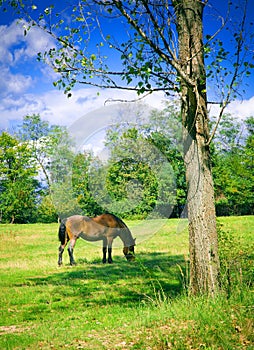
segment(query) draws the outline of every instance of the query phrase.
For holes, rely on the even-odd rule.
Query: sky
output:
[[[63,125],[69,127],[85,115],[93,116],[93,111],[102,110],[107,100],[118,99],[132,100],[136,96],[132,93],[127,91],[111,90],[101,90],[80,85],[75,87],[71,98],[67,98],[63,92],[52,85],[58,78],[51,68],[41,62],[37,62],[37,53],[55,45],[52,38],[38,29],[34,28],[24,37],[24,29],[21,24],[17,24],[17,17],[12,9],[4,13],[0,11],[0,65],[0,130],[14,130],[25,115],[40,114],[41,118],[47,120],[52,124]],[[229,112],[240,118],[254,115],[254,81],[253,72],[249,80],[244,80],[245,93],[228,107]],[[161,108],[166,97],[161,93],[155,93],[142,101],[153,107]],[[214,32],[218,23],[218,18],[212,20],[208,15],[205,19],[206,28]],[[214,0],[215,5],[221,13],[225,12],[225,1]],[[32,3],[42,7],[47,7],[50,1],[36,1]],[[254,5],[252,0],[247,14],[254,14]],[[120,39],[122,28],[114,28]],[[211,106],[213,115],[217,113],[216,106]],[[209,85],[208,92],[213,95],[213,87]],[[96,127],[100,128],[100,121]],[[225,36],[221,39],[228,40]]]

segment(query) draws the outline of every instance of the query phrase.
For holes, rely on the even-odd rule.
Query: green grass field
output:
[[[188,239],[187,228],[177,233],[178,220],[168,220],[155,235],[136,246],[136,262],[128,263],[123,257],[121,246],[113,249],[114,265],[101,264],[101,247],[81,240],[77,242],[74,253],[77,263],[73,268],[68,265],[68,253],[64,251],[64,264],[60,269],[57,265],[58,245],[57,234],[58,224],[8,225],[0,224],[0,260],[1,276],[0,295],[1,305],[0,328],[0,349],[139,349],[143,350],[158,349],[254,349],[253,308],[253,238],[254,216],[219,218],[221,243],[223,292],[213,300],[206,297],[190,297],[187,290],[188,272]],[[134,222],[126,222],[131,229]]]

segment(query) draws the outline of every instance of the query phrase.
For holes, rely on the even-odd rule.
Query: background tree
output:
[[[35,161],[42,172],[41,177],[45,177],[42,180],[46,182],[47,191],[50,193],[51,184],[54,180],[54,174],[57,167],[58,177],[60,172],[59,155],[64,155],[63,159],[69,159],[72,155],[71,150],[72,142],[65,128],[57,125],[50,125],[49,122],[41,119],[40,115],[32,114],[34,115],[28,115],[23,118],[23,122],[20,126],[17,134],[20,140],[28,143]]]
[[[181,123],[181,117],[179,108],[177,103],[167,103],[165,107],[162,111],[153,111],[149,118],[149,124],[145,126],[143,132],[153,145],[163,153],[172,167],[175,177],[176,184],[175,202],[172,216],[180,217],[181,215],[185,215],[184,210],[183,210],[186,204],[187,198],[187,191],[185,177],[185,169],[183,155],[182,132],[180,127]]]
[[[23,142],[27,142],[28,143],[35,161],[40,168],[45,178],[47,188],[49,191],[50,185],[50,176],[48,171],[50,160],[49,161],[50,150],[52,154],[53,143],[49,136],[51,128],[48,122],[41,119],[40,115],[33,114],[25,116],[22,123],[19,127],[17,134],[18,138]]]
[[[186,201],[186,187],[184,177],[184,169],[181,134],[179,128],[180,122],[179,109],[168,103],[164,110],[160,111],[156,110],[152,111],[146,116],[142,117],[138,112],[133,118],[134,124],[117,122],[107,131],[106,144],[111,154],[109,162],[107,182],[108,190],[115,197],[116,203],[116,208],[122,216],[133,217],[147,217],[156,205],[156,209],[153,215],[160,217],[180,216]],[[126,199],[127,203],[122,202],[122,206],[126,206],[121,214],[120,203],[116,199]],[[165,161],[169,166],[162,169],[162,165]]]
[[[147,141],[139,132],[136,127],[129,127],[121,132],[114,140],[114,147],[111,148],[108,141],[108,145],[111,150],[111,155],[108,167],[106,185],[114,203],[112,210],[116,212],[119,210],[124,215],[142,218],[147,216],[153,209],[161,196],[163,183],[159,179],[157,175],[159,168],[157,169],[159,162],[158,152],[152,154],[151,150]],[[165,186],[165,197],[170,191],[170,186]],[[171,177],[167,185],[172,184]],[[172,201],[169,197],[167,203]]]
[[[55,206],[50,195],[47,194],[46,195],[44,191],[40,196],[40,200],[37,207],[36,220],[36,222],[44,223],[48,223],[57,222],[58,220],[58,214]]]
[[[215,42],[216,36],[225,25],[224,20],[216,33],[210,33],[205,44],[203,33],[203,17],[204,9],[210,9],[208,0],[176,0],[159,2],[110,0],[106,1],[95,0],[93,1],[79,1],[77,5],[71,6],[72,20],[70,27],[63,17],[57,16],[58,23],[53,21],[53,6],[47,7],[36,21],[30,16],[26,16],[30,26],[37,25],[56,39],[57,47],[50,49],[42,58],[61,74],[61,79],[55,84],[62,86],[68,95],[76,83],[81,83],[103,87],[127,89],[136,91],[140,94],[161,90],[168,94],[178,92],[181,99],[181,113],[183,126],[184,156],[188,194],[188,208],[190,243],[190,276],[192,293],[208,293],[212,295],[219,289],[219,267],[213,183],[211,172],[210,151],[209,147],[216,128],[209,134],[208,121],[206,83],[207,76],[226,87],[226,91],[222,96],[221,104],[222,108],[219,114],[218,123],[223,112],[231,97],[236,91],[236,86],[243,72],[247,72],[251,65],[244,59],[247,46],[245,34],[245,27],[247,0],[239,7],[239,21],[232,36],[235,46],[231,62],[232,71],[223,65],[229,57],[220,40]],[[127,35],[118,43],[107,31],[106,22],[110,20],[128,28]],[[104,45],[117,52],[122,62],[122,68],[118,70],[107,61],[102,51]],[[92,33],[102,35],[95,50],[89,43]],[[215,59],[207,72],[204,60],[205,54],[209,56],[215,52]],[[14,2],[26,15],[26,2]],[[233,2],[228,1],[229,9]]]
[[[41,119],[40,115],[33,114],[25,116],[22,123],[19,127],[17,134],[21,142],[27,143],[28,147],[30,148],[32,157],[40,172],[40,180],[44,193],[39,209],[40,217],[43,221],[56,220],[57,214],[57,210],[61,209],[59,194],[59,186],[64,192],[64,186],[69,189],[68,178],[66,183],[66,171],[72,163],[73,153],[71,149],[72,145],[71,138],[65,128],[57,125],[50,125],[50,123]],[[52,196],[53,189],[57,191],[57,195]],[[54,196],[56,199],[57,204],[52,202]],[[64,202],[71,204],[65,198]],[[64,212],[70,212],[65,208]]]
[[[253,193],[253,129],[251,126],[253,122],[253,116],[243,121],[237,121],[230,115],[225,114],[222,117],[214,143],[214,148],[212,156],[213,162],[213,170],[215,186],[216,212],[220,215],[240,215],[253,214],[253,204],[254,202]]]
[[[100,174],[96,170],[93,174],[92,164],[95,160],[95,156],[88,152],[78,153],[75,157],[73,162],[72,171],[72,185],[74,194],[77,199],[77,203],[84,214],[90,216],[95,216],[101,214],[103,210],[94,197],[91,191],[91,187],[98,183],[97,189],[98,189],[100,193],[99,197],[101,198],[101,181]]]
[[[36,220],[36,213],[37,197],[40,190],[38,180],[36,179],[37,171],[35,164],[32,160],[32,154],[30,149],[27,144],[21,143],[15,138],[7,133],[5,132],[0,135],[0,186],[0,205],[1,219],[3,222],[20,223],[32,222]]]

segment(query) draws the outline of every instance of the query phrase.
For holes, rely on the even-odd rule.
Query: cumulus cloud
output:
[[[35,27],[32,28],[28,31],[26,37],[24,34],[24,29],[28,26],[26,22],[14,20],[9,26],[5,25],[1,25],[0,28],[1,41],[0,60],[1,64],[5,64],[12,65],[17,64],[21,59],[35,57],[38,52],[43,52],[49,48],[54,46],[54,42],[52,38],[46,33]]]
[[[10,96],[10,95],[3,100],[0,106],[0,112],[1,116],[0,123],[0,129],[6,128],[10,125],[9,121],[17,123],[17,122],[22,120],[25,115],[38,114],[45,120],[49,121],[52,124],[63,125],[68,126],[89,112],[95,111],[105,106],[105,102],[108,105],[114,105],[116,100],[132,100],[137,97],[134,93],[129,91],[109,90],[101,90],[94,88],[85,88],[81,89],[75,89],[71,98],[67,98],[62,91],[52,90],[42,94],[23,94],[18,98]],[[155,93],[142,101],[154,108],[161,108],[164,96],[160,93]]]
[[[0,60],[1,64],[7,64],[9,65],[13,63],[14,59],[13,53],[10,50],[11,47],[22,40],[22,34],[20,25],[17,25],[17,21],[13,21],[11,25],[7,26],[8,25],[1,25],[0,28],[1,43],[0,56]]]
[[[52,124],[63,125],[68,127],[74,122],[86,114],[98,110],[104,106],[115,105],[114,101],[125,100],[132,100],[137,97],[132,91],[110,90],[101,90],[94,88],[81,88],[73,91],[72,98],[67,98],[63,92],[55,89],[41,94],[34,94],[30,93],[22,94],[18,97],[14,97],[9,95],[2,99],[0,106],[0,129],[9,127],[10,123],[21,121],[25,115],[38,114],[45,120],[49,121]],[[251,99],[242,101],[235,101],[230,104],[226,111],[239,118],[245,118],[254,114],[254,96]],[[165,99],[163,93],[155,93],[148,96],[142,101],[153,108],[161,109],[164,105]],[[213,107],[209,114],[214,116],[218,115],[218,107]]]
[[[251,116],[254,116],[254,96],[249,99],[241,100],[235,100],[230,103],[227,107],[224,113],[228,113],[237,118],[241,120],[245,119]],[[220,111],[220,107],[217,105],[212,105],[210,109],[210,116],[214,116],[214,117],[218,116]]]
[[[228,112],[233,115],[235,115],[242,119],[244,119],[251,116],[254,116],[254,96],[247,100],[238,101],[234,101],[230,104],[228,108]]]
[[[29,67],[34,68],[37,54],[38,52],[43,51],[42,52],[49,48],[54,46],[54,42],[49,36],[38,29],[32,28],[25,37],[24,35],[24,30],[25,22],[22,23],[15,20],[8,26],[6,25],[0,25],[1,46],[0,49],[0,70],[1,74],[0,85],[0,96],[1,100],[9,94],[15,95],[26,92],[29,88],[35,84],[35,80],[29,73]],[[28,73],[24,72],[28,71]]]
[[[0,96],[3,103],[3,96],[5,99],[8,94],[14,94],[16,95],[22,93],[28,89],[33,83],[33,81],[32,77],[28,75],[24,75],[19,73],[13,74],[8,67],[2,67],[0,66],[1,71],[0,90]]]
[[[63,93],[58,91],[52,91],[51,93],[44,96],[44,101],[48,108],[42,113],[45,119],[52,120],[56,123],[69,126],[71,124],[76,120],[88,113],[98,110],[106,105],[107,106],[114,105],[121,100],[125,100],[129,101],[137,98],[137,95],[130,91],[112,90],[101,90],[94,88],[84,88],[75,90],[71,98],[67,99]],[[155,93],[141,101],[155,108],[161,108],[164,97],[163,93]]]

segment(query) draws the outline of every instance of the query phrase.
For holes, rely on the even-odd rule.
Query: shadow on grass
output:
[[[145,299],[156,302],[167,297],[175,297],[185,289],[185,278],[188,268],[187,263],[182,256],[170,256],[165,253],[150,253],[137,255],[135,262],[128,263],[124,258],[116,256],[113,264],[103,264],[97,259],[91,262],[87,262],[84,260],[78,260],[77,266],[71,267],[66,266],[59,268],[58,272],[47,277],[43,278],[30,278],[29,283],[35,286],[44,285],[49,285],[54,288],[55,301],[60,301],[64,298],[79,298],[82,303],[86,305],[112,303],[139,303]]]

